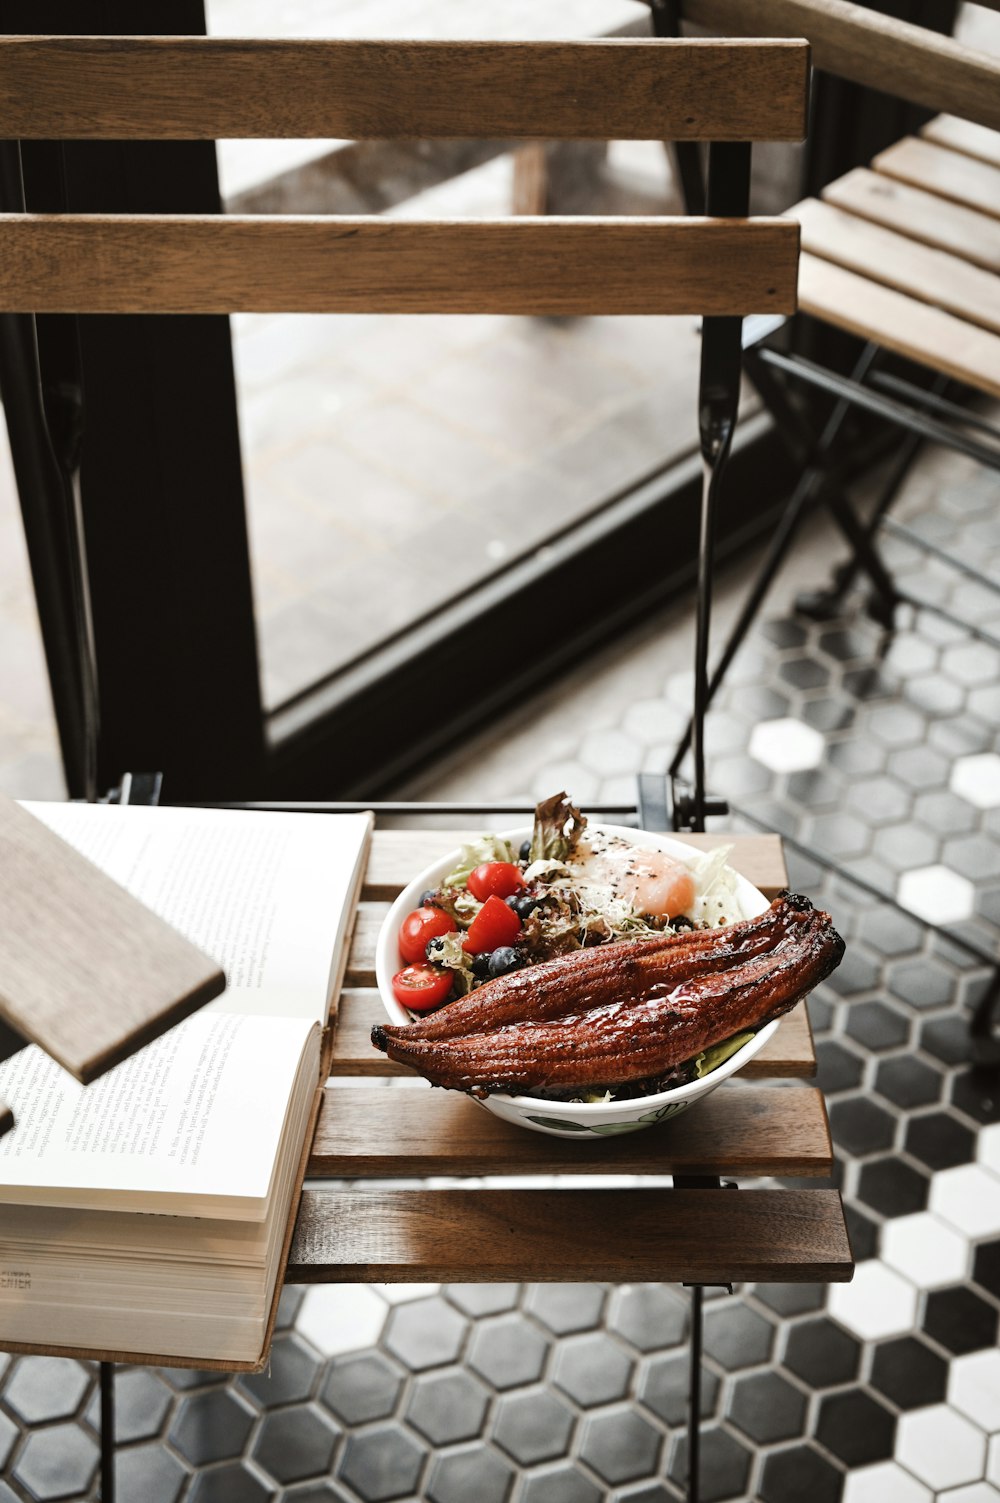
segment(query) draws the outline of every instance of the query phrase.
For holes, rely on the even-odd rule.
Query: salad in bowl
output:
[[[376,976],[390,1023],[373,1028],[373,1044],[438,1085],[465,1091],[497,1115],[532,1129],[568,1137],[605,1136],[636,1130],[676,1115],[739,1069],[772,1036],[780,1016],[838,964],[844,947],[829,919],[804,899],[785,893],[773,904],[727,864],[728,847],[700,853],[681,840],[619,826],[590,824],[563,793],[539,804],[532,827],[483,836],[420,873],[391,908],[376,944]]]

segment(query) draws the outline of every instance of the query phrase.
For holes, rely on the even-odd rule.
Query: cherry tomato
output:
[[[420,962],[425,959],[426,945],[430,939],[456,930],[457,926],[453,919],[443,910],[426,906],[422,906],[408,915],[401,925],[398,941],[401,958],[408,963]]]
[[[392,977],[393,994],[400,1004],[415,1012],[427,1012],[437,1007],[447,999],[451,991],[452,979],[450,971],[426,963],[409,965]]]
[[[466,952],[474,955],[495,950],[499,947],[512,945],[521,933],[521,923],[518,917],[498,895],[490,895],[471,924],[462,946]]]
[[[524,878],[516,865],[508,862],[491,862],[482,864],[473,870],[468,879],[468,887],[473,896],[480,902],[485,902],[492,894],[502,899],[510,896],[524,886]]]

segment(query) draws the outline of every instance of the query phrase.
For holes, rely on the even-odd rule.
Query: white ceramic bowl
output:
[[[705,1078],[637,1099],[590,1104],[557,1102],[530,1096],[491,1095],[480,1104],[497,1116],[528,1129],[562,1137],[590,1138],[636,1131],[679,1114],[742,1068],[764,1045],[779,1025],[777,1020],[760,1029],[743,1047]],[[376,977],[383,1004],[393,1024],[411,1023],[414,1017],[394,999],[391,978],[403,966],[398,947],[398,933],[404,919],[418,904],[423,891],[437,887],[458,862],[458,848],[417,875],[394,902],[381,928],[376,949]],[[692,847],[669,836],[613,825],[589,826],[619,836],[636,845],[664,851],[686,863],[692,858]],[[742,918],[752,918],[770,907],[762,893],[741,876],[737,876],[737,898]],[[515,853],[531,832],[530,826],[499,833],[510,842]]]

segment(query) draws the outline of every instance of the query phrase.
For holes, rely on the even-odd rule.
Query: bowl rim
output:
[[[781,1021],[780,1017],[761,1027],[750,1040],[708,1075],[648,1096],[592,1103],[552,1100],[538,1096],[498,1093],[481,1103],[488,1107],[495,1100],[521,1113],[558,1117],[571,1112],[575,1118],[582,1112],[591,1120],[603,1120],[634,1111],[648,1112],[665,1103],[691,1101],[741,1069],[770,1040]],[[376,982],[382,1003],[392,1022],[404,1026],[415,1021],[391,993],[391,979],[400,966],[397,937],[403,918],[417,905],[421,893],[438,882],[455,865],[462,846],[457,846],[417,874],[395,899],[381,925],[376,944]],[[687,858],[697,849],[668,833],[642,830],[635,827],[588,821],[588,829],[621,836],[635,844]],[[735,868],[742,918],[754,917],[770,908],[770,901]],[[531,834],[531,824],[508,829],[482,832],[518,844]]]

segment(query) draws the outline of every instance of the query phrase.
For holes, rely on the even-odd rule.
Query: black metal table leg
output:
[[[114,1391],[115,1363],[101,1361],[99,1377],[100,1401],[100,1503],[115,1503],[115,1434]]]

